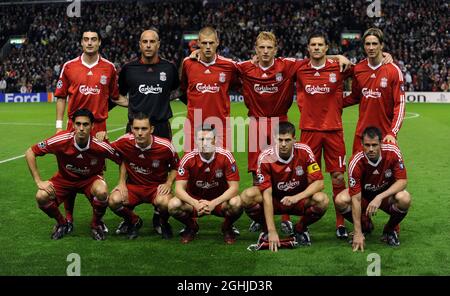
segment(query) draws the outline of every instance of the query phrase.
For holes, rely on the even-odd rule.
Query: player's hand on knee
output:
[[[126,205],[127,203],[128,205],[128,190],[126,184],[122,184],[120,183],[113,189],[113,193],[114,191],[118,191],[119,192],[121,196],[122,204]]]
[[[381,204],[381,200],[377,199],[379,198],[374,198],[369,204],[367,207],[366,211],[366,215],[369,217],[370,217],[376,214],[376,210],[377,211]]]
[[[50,181],[41,181],[37,183],[37,187],[41,190],[45,191],[49,196],[51,200],[55,199],[56,195],[56,191],[53,185]]]
[[[296,203],[295,198],[292,196],[285,196],[282,200],[281,198],[281,203],[285,206],[291,206],[291,205]]]
[[[390,135],[386,135],[383,140],[383,142],[388,143],[396,144],[397,142],[394,136]]]
[[[167,185],[169,184],[164,183],[159,185],[158,184],[157,191],[157,195],[168,195],[171,191],[171,186]]]

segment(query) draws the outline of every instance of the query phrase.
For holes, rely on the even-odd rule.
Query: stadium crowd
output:
[[[328,1],[322,0],[320,4],[315,1],[277,1],[269,3],[261,1],[199,1],[131,2],[119,1],[82,3],[81,18],[66,16],[67,3],[1,6],[0,44],[3,45],[11,35],[27,35],[26,44],[14,46],[0,63],[0,92],[26,92],[53,91],[63,62],[80,55],[79,46],[81,30],[85,27],[99,28],[102,36],[102,55],[113,62],[118,69],[127,61],[137,56],[139,35],[142,29],[154,27],[160,31],[161,41],[160,51],[165,58],[179,65],[187,53],[182,43],[182,32],[196,31],[209,23],[219,30],[221,41],[220,54],[238,60],[248,59],[253,52],[253,43],[258,33],[263,30],[273,31],[279,39],[278,55],[302,58],[306,55],[307,34],[314,30],[322,29],[330,36],[330,54],[342,53],[355,62],[364,56],[359,42],[341,42],[341,32],[348,31],[361,33],[370,26],[380,27],[386,34],[385,51],[391,53],[404,74],[407,91],[449,91],[450,75],[450,33],[449,2],[444,0],[433,0],[425,2],[419,0],[403,1],[383,1],[382,16],[378,18],[368,18],[366,11],[368,3],[364,1]]]

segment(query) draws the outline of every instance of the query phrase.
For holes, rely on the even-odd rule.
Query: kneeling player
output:
[[[28,149],[26,153],[26,159],[31,173],[38,188],[36,199],[40,209],[50,217],[55,219],[57,223],[51,236],[52,239],[60,239],[69,232],[66,221],[57,207],[68,198],[74,196],[78,193],[84,193],[88,198],[93,208],[93,216],[91,224],[92,237],[96,240],[105,240],[105,233],[102,218],[108,206],[108,189],[102,175],[106,157],[120,164],[119,157],[108,143],[99,141],[95,138],[90,136],[90,131],[94,122],[94,115],[88,109],[78,109],[73,115],[74,130],[60,132],[52,137],[37,144]],[[42,156],[49,153],[56,155],[58,166],[58,171],[49,181],[42,181],[37,167],[36,156]]]
[[[210,127],[204,127],[196,131],[196,140],[197,148],[191,152],[184,155],[180,163],[177,176],[176,187],[176,196],[169,203],[169,213],[186,226],[181,233],[182,238],[181,243],[188,243],[193,240],[199,228],[195,218],[202,216],[212,214],[225,218],[222,225],[222,229],[224,240],[227,244],[234,244],[236,237],[236,233],[233,223],[242,215],[241,200],[238,194],[239,186],[239,175],[237,166],[233,156],[230,152],[221,148],[215,146],[215,131]]]
[[[311,242],[307,226],[317,221],[323,216],[328,206],[328,198],[326,194],[320,191],[324,189],[323,176],[311,150],[307,145],[295,142],[295,126],[288,122],[280,122],[279,131],[276,137],[276,145],[262,152],[258,160],[258,185],[247,189],[241,194],[244,207],[250,218],[263,224],[265,216],[266,225],[264,232],[268,233],[269,249],[276,252],[280,244],[280,240],[274,222],[274,214],[286,214],[302,216],[301,220],[295,225],[294,233],[298,244],[309,246]]]
[[[410,194],[406,191],[407,179],[406,171],[400,150],[395,144],[381,144],[382,135],[380,130],[375,127],[368,127],[363,131],[362,138],[363,150],[353,155],[349,167],[349,188],[339,194],[336,199],[336,204],[346,219],[354,223],[354,235],[352,245],[354,251],[364,250],[365,233],[370,233],[373,229],[371,218],[379,208],[391,216],[384,228],[382,239],[392,246],[399,246],[399,223],[404,219],[410,206],[411,200]]]
[[[110,207],[116,214],[124,219],[120,224],[116,231],[117,234],[128,234],[129,239],[135,239],[138,235],[138,231],[143,225],[142,219],[133,212],[134,207],[142,203],[152,203],[159,212],[162,238],[168,239],[173,236],[171,227],[168,221],[169,217],[168,210],[168,202],[172,197],[171,188],[176,176],[176,171],[179,159],[171,142],[166,139],[151,135],[154,128],[150,121],[149,116],[143,113],[138,113],[133,117],[131,129],[133,134],[126,134],[111,144],[121,154],[123,161],[120,170],[119,184],[111,194],[109,204]]]

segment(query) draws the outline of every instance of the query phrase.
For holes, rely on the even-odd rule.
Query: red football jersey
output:
[[[286,196],[291,196],[299,193],[305,190],[311,182],[318,180],[322,180],[323,178],[320,168],[316,161],[313,153],[308,145],[296,142],[293,146],[293,151],[291,157],[287,160],[280,158],[278,154],[278,148],[274,146],[262,152],[259,157],[258,162],[258,169],[257,174],[258,182],[258,186],[261,192],[271,187],[273,198],[280,200]]]
[[[350,105],[355,104],[359,102],[359,119],[357,125],[355,134],[361,136],[364,129],[369,126],[375,126],[381,129],[383,137],[390,134],[396,138],[403,121],[405,113],[405,99],[403,75],[400,69],[394,63],[386,64],[381,64],[375,67],[370,66],[366,58],[354,67],[354,77],[352,83],[352,94],[344,99],[344,107]]]
[[[363,197],[369,199],[373,199],[378,194],[388,189],[396,180],[403,179],[407,179],[406,169],[399,149],[396,145],[386,144],[381,144],[381,156],[376,163],[371,162],[362,151],[355,154],[352,158],[349,165],[349,193],[351,197],[361,192]]]
[[[194,109],[202,110],[201,122],[210,116],[217,117],[225,124],[225,119],[230,116],[230,105],[229,88],[237,83],[237,69],[234,62],[217,54],[215,60],[210,63],[190,59],[189,57],[184,59],[182,68],[181,81],[181,88],[187,95],[187,104],[188,112],[187,117],[192,123],[194,119]]]
[[[247,116],[260,117],[286,117],[289,108],[293,102],[294,82],[293,78],[298,68],[310,60],[298,60],[290,58],[279,58],[274,58],[274,62],[269,68],[263,68],[258,64],[254,64],[250,61],[245,61],[237,64],[242,84],[242,93],[244,97],[244,101],[249,111]]]
[[[49,153],[56,155],[58,166],[58,173],[65,179],[71,181],[77,181],[83,179],[87,179],[95,175],[102,175],[105,163],[105,158],[108,158],[119,164],[121,163],[119,155],[107,142],[100,142],[94,137],[90,137],[89,141],[86,147],[80,148],[75,141],[75,137],[74,132],[63,131],[31,147],[33,151],[37,156],[42,156]]]
[[[297,103],[301,114],[300,125],[300,129],[304,130],[321,131],[325,131],[342,130],[342,116],[343,84],[344,80],[351,75],[353,71],[340,72],[339,62],[330,59],[327,59],[324,65],[320,67],[314,67],[311,62],[303,64],[296,72]]]
[[[92,65],[88,65],[82,61],[82,56],[81,56],[65,63],[62,68],[55,92],[56,97],[66,98],[68,95],[68,118],[70,119],[75,111],[82,108],[88,108],[92,113],[97,121],[105,121],[108,117],[108,98],[116,99],[119,95],[117,81],[117,73],[114,64],[107,60],[99,56],[98,61]]]
[[[130,133],[122,136],[112,143],[111,146],[118,152],[119,152],[126,166],[128,176],[127,183],[131,184],[151,186],[154,185],[158,185],[166,182],[169,172],[178,168],[179,157],[170,141],[156,136],[152,136],[152,143],[144,149],[139,147],[136,143],[134,135]]]
[[[237,165],[231,152],[218,147],[216,147],[215,153],[211,159],[207,160],[202,157],[197,149],[184,155],[180,162],[179,168],[178,169],[177,180],[187,180],[187,192],[191,197],[196,198],[210,200],[214,199],[223,194],[229,187],[227,181],[240,181]]]

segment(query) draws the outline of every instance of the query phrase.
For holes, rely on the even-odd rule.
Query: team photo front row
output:
[[[194,240],[200,228],[198,222],[200,217],[211,215],[223,217],[221,230],[225,244],[233,244],[240,232],[234,224],[245,212],[261,230],[256,249],[266,248],[274,252],[283,247],[310,246],[312,242],[308,227],[322,218],[328,209],[329,198],[324,191],[324,179],[320,165],[309,145],[296,141],[295,126],[289,122],[280,122],[274,134],[274,144],[261,152],[258,158],[254,185],[239,193],[239,170],[232,153],[217,145],[215,126],[205,125],[195,129],[195,149],[185,153],[181,160],[170,140],[153,135],[154,126],[146,113],[135,113],[131,120],[131,131],[112,142],[99,140],[91,134],[95,120],[94,115],[87,109],[79,109],[72,114],[73,129],[59,132],[53,136],[34,145],[27,150],[25,156],[29,169],[37,187],[36,200],[39,208],[56,222],[51,235],[51,239],[60,239],[73,231],[73,217],[68,221],[59,210],[59,205],[69,198],[73,198],[80,192],[87,197],[92,207],[91,233],[94,240],[105,240],[108,229],[102,219],[108,207],[122,219],[115,232],[131,239],[137,238],[144,221],[134,211],[135,207],[143,203],[151,203],[159,214],[159,226],[157,230],[163,239],[173,238],[173,231],[168,219],[172,216],[185,226],[180,232],[182,243],[186,244]],[[372,218],[380,208],[389,216],[382,233],[382,238],[389,246],[399,246],[400,223],[406,215],[411,203],[411,195],[406,191],[407,177],[404,161],[397,145],[383,142],[383,136],[379,128],[368,125],[362,133],[361,142],[362,149],[354,153],[348,165],[348,188],[341,191],[334,199],[336,211],[354,226],[350,241],[354,251],[364,250],[366,236],[373,231]],[[58,170],[49,180],[42,180],[35,157],[53,153],[57,158]],[[106,157],[120,166],[118,185],[110,191],[103,176]],[[282,228],[285,238],[279,236],[273,215],[286,215],[299,216],[298,222],[291,226]]]

